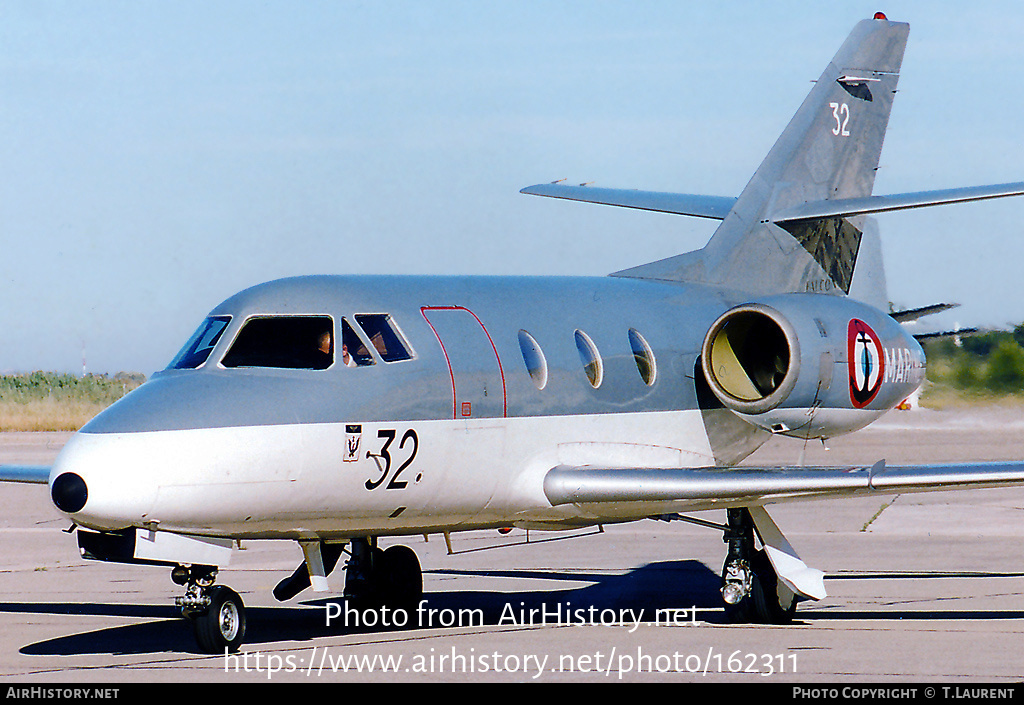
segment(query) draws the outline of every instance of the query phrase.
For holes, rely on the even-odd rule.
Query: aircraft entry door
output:
[[[452,386],[452,408],[453,418],[485,418],[504,417],[506,413],[506,393],[502,366],[492,339],[483,324],[472,311],[463,307],[453,306],[449,307],[422,307],[422,314],[435,333],[446,358],[451,376]]]

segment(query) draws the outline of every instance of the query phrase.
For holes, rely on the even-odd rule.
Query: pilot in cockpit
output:
[[[349,352],[347,344],[343,343],[342,346],[342,359],[344,364],[348,367],[355,367],[356,363],[355,361]]]
[[[323,365],[316,368],[318,369],[323,369],[329,366],[332,361],[332,336],[330,331],[324,331],[318,338],[317,352],[322,355]]]

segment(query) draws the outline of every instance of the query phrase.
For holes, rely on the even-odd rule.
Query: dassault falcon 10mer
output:
[[[245,608],[237,592],[214,581],[238,540],[291,539],[301,547],[302,562],[273,592],[280,601],[306,590],[327,591],[327,577],[344,556],[346,597],[374,604],[412,607],[422,598],[422,574],[416,554],[406,546],[377,547],[377,538],[516,526],[556,530],[725,509],[727,550],[721,584],[726,609],[735,619],[780,622],[790,619],[799,600],[824,598],[823,573],[806,566],[765,509],[775,502],[1024,483],[1024,463],[889,467],[740,467],[736,465],[773,434],[825,439],[863,428],[909,396],[925,379],[922,347],[899,323],[915,312],[889,313],[875,212],[1024,194],[1024,183],[888,195],[871,194],[910,27],[879,14],[856,25],[738,198],[546,184],[522,189],[528,194],[708,218],[721,222],[705,248],[598,278],[318,276],[284,279],[249,288],[215,307],[167,368],[95,418],[72,437],[51,467],[3,466],[0,480],[47,483],[54,506],[78,527],[77,540],[85,558],[167,566],[185,593],[177,601],[205,651],[237,650],[245,637]]]

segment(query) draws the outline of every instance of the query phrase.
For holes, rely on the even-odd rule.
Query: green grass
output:
[[[112,377],[104,375],[88,375],[80,378],[70,374],[37,371],[32,373],[0,376],[0,431],[73,431],[78,429],[94,416],[145,381],[145,376],[140,374],[120,373]]]
[[[1024,323],[1011,331],[995,331],[963,338],[960,347],[948,339],[925,343],[924,347],[928,362],[927,377],[928,382],[922,396],[922,403],[927,406],[942,407],[957,405],[968,406],[999,404],[1024,405],[1024,341]]]

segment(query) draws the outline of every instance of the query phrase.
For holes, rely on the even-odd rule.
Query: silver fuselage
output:
[[[738,461],[770,435],[717,405],[699,404],[696,381],[703,338],[718,316],[750,295],[702,286],[618,278],[315,276],[282,280],[253,287],[225,301],[209,314],[231,319],[205,363],[195,369],[167,369],[87,424],[66,446],[50,476],[73,471],[88,485],[88,502],[70,518],[97,530],[144,527],[210,536],[316,538],[419,533],[513,525],[555,528],[623,520],[714,504],[609,503],[600,507],[552,506],[542,491],[544,475],[555,466],[705,467]],[[375,353],[374,364],[348,368],[337,355],[328,369],[226,368],[221,361],[245,323],[257,316],[328,316],[336,326],[361,314],[388,314],[409,343],[411,358],[388,363]],[[543,389],[527,370],[519,332],[526,331],[542,350],[546,366]],[[596,389],[586,374],[575,332],[583,332],[600,353],[601,381]],[[654,364],[645,381],[631,343],[630,329],[649,344]],[[838,409],[850,417],[850,429],[863,427],[889,406]],[[843,298],[808,294],[825,303]]]

